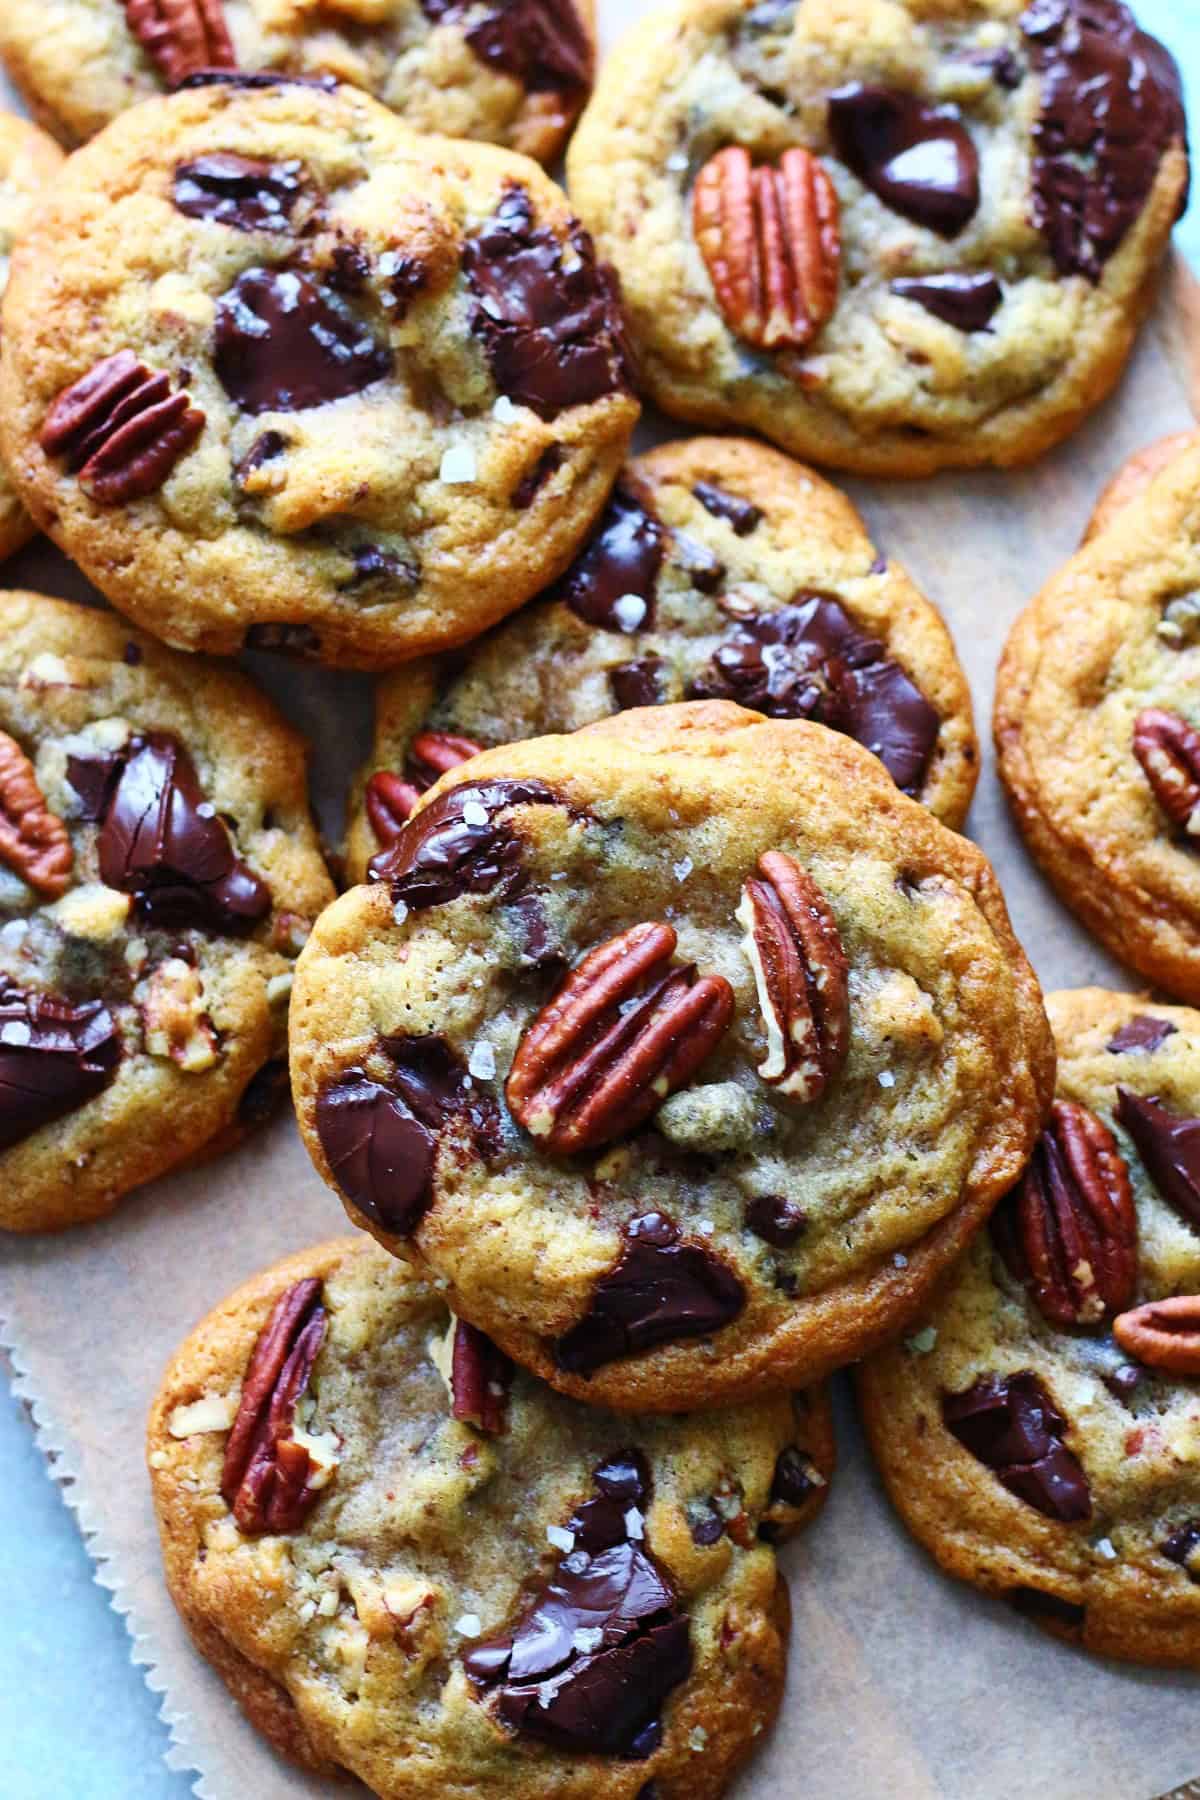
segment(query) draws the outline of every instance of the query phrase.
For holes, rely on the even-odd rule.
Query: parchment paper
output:
[[[1195,1778],[1200,1760],[1196,1678],[1102,1663],[1048,1640],[1004,1608],[941,1576],[896,1522],[865,1457],[845,1391],[839,1391],[842,1462],[824,1518],[784,1555],[796,1613],[788,1692],[779,1727],[737,1789],[737,1799],[972,1800],[1148,1800]],[[188,1640],[164,1591],[143,1463],[143,1419],[161,1368],[183,1334],[238,1282],[286,1252],[345,1230],[343,1211],[312,1171],[289,1117],[219,1163],[143,1190],[106,1223],[53,1238],[15,1240],[0,1247],[0,1309],[20,1391],[32,1404],[40,1442],[67,1492],[100,1570],[173,1731],[172,1766],[200,1771],[195,1791],[207,1800],[282,1800],[332,1791],[279,1762],[246,1723]],[[1177,264],[1120,392],[1068,445],[1025,474],[950,475],[917,485],[847,484],[871,523],[878,547],[904,562],[948,617],[972,683],[981,735],[987,741],[996,658],[1015,614],[1072,550],[1101,485],[1128,454],[1159,435],[1192,424],[1187,395],[1200,396],[1200,291]],[[1020,847],[1004,809],[989,747],[969,829],[996,862],[1019,933],[1047,988],[1097,982],[1136,988],[1056,903]],[[369,738],[369,683],[251,656],[247,663],[317,746],[313,778],[323,827],[337,841],[342,794]],[[42,543],[3,570],[4,581],[82,599],[90,593],[78,573]],[[600,0],[608,38],[641,12],[637,0]],[[647,440],[672,434],[662,421],[645,428]]]

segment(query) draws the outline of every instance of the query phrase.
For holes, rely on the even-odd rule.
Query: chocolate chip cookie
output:
[[[568,156],[572,199],[622,278],[648,393],[668,412],[699,423],[750,426],[805,459],[872,474],[918,476],[946,466],[1025,463],[1068,434],[1114,384],[1154,293],[1151,277],[1187,194],[1188,162],[1179,70],[1117,0],[675,0],[654,10],[608,61]]]
[[[352,666],[380,667],[468,640],[558,578],[606,501],[635,421],[615,288],[557,189],[533,164],[496,148],[418,135],[361,91],[296,83],[259,86],[231,78],[155,100],[124,114],[72,159],[72,181],[59,188],[17,254],[5,312],[0,433],[28,508],[118,608],[173,645],[228,654],[249,643]]]
[[[0,55],[36,115],[69,146],[87,139],[132,104],[203,78],[216,70],[266,72],[300,78],[334,77],[369,92],[417,129],[491,141],[546,161],[556,155],[590,90],[595,55],[594,0],[331,0],[315,7],[310,0],[6,0],[0,15]]]
[[[1114,954],[1179,998],[1200,1002],[1200,703],[1200,439],[1170,462],[1057,574],[1017,622],[1002,657],[997,683],[995,733],[1001,773],[1028,845],[1068,905]]]
[[[0,296],[7,285],[12,248],[35,204],[54,177],[64,159],[56,144],[35,126],[12,114],[0,112]],[[5,469],[0,464],[0,560],[8,556],[23,545],[33,533],[34,526],[16,494]]]
[[[971,1249],[945,1291],[905,1341],[864,1364],[860,1387],[868,1433],[894,1502],[911,1530],[950,1573],[1008,1599],[1050,1631],[1100,1653],[1153,1663],[1200,1664],[1200,1013],[1094,989],[1054,994],[1046,1000],[1058,1047],[1058,1097],[1029,1169]]]
[[[375,746],[350,829],[350,878],[363,880],[369,859],[392,840],[423,790],[441,773],[485,746],[576,728],[626,708],[700,697],[725,697],[773,717],[808,717],[847,733],[878,754],[896,782],[956,829],[964,822],[979,763],[969,693],[948,630],[899,564],[877,554],[863,523],[844,496],[811,471],[754,442],[728,438],[699,438],[666,445],[629,463],[588,545],[552,592],[472,647],[467,656],[413,663],[378,686]]]
[[[112,615],[21,592],[0,594],[0,1228],[27,1232],[58,1228],[107,1214],[129,1189],[229,1142],[266,1116],[286,1090],[286,1019],[294,958],[332,892],[308,812],[303,745],[246,677],[165,651]]]
[[[513,1365],[411,1269],[361,1238],[324,1245],[280,1263],[233,1294],[187,1340],[169,1367],[150,1416],[148,1455],[170,1591],[195,1639],[252,1720],[284,1754],[327,1775],[353,1773],[386,1800],[489,1794],[499,1800],[715,1800],[775,1714],[782,1692],[789,1605],[772,1547],[819,1509],[834,1460],[828,1405],[823,1395],[780,1397],[700,1418],[620,1418],[564,1399]]]
[[[1051,1094],[1052,1054],[1039,996],[985,857],[894,786],[880,762],[845,736],[809,722],[768,720],[716,700],[633,710],[571,734],[492,749],[437,784],[362,885],[323,914],[299,966],[291,1020],[292,1085],[306,1145],[354,1219],[392,1249],[424,1257],[458,1312],[565,1393],[622,1409],[694,1408],[817,1379],[899,1328],[1025,1163]]]

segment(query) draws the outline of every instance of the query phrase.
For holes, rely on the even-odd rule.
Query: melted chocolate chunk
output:
[[[1138,28],[1131,10],[1119,0],[1035,0],[1020,20],[1041,82],[1041,113],[1034,132],[1033,221],[1046,240],[1058,271],[1099,282],[1104,266],[1140,214],[1153,186],[1163,153],[1172,141],[1187,139],[1179,70],[1164,46]]]
[[[104,1090],[115,1075],[121,1053],[121,1042],[114,1020],[99,999],[74,1007],[56,996],[25,991],[12,982],[0,979],[0,1149],[7,1149],[52,1122],[74,1112]]]
[[[527,92],[560,92],[589,88],[594,74],[591,41],[570,0],[496,0],[481,13],[471,0],[421,0],[422,9],[432,21],[455,20],[471,13],[474,21],[464,36],[480,61],[518,80]]]
[[[628,1452],[599,1467],[593,1476],[598,1496],[580,1505],[565,1527],[575,1540],[510,1630],[473,1646],[462,1659],[469,1679],[485,1694],[494,1695],[498,1716],[515,1731],[562,1748],[637,1758],[651,1754],[660,1740],[657,1716],[666,1697],[692,1669],[689,1626],[672,1583],[644,1543],[644,1518],[649,1499],[648,1474],[639,1452]]]
[[[577,223],[570,228],[573,267],[564,266],[563,246],[551,228],[536,226],[530,196],[522,186],[510,185],[491,220],[463,244],[463,266],[474,301],[470,328],[481,341],[495,382],[502,393],[549,421],[565,408],[588,403],[630,386],[630,368],[615,274],[606,265],[598,264],[590,237]]]
[[[1163,1555],[1171,1561],[1184,1568],[1193,1582],[1200,1582],[1200,1572],[1195,1571],[1189,1566],[1191,1558],[1200,1544],[1200,1521],[1189,1521],[1172,1533],[1160,1546]]]
[[[664,698],[662,681],[663,661],[659,656],[652,656],[620,665],[609,670],[609,683],[617,711],[660,704]]]
[[[565,453],[559,445],[551,444],[542,452],[534,466],[520,479],[509,500],[514,510],[524,510],[529,507],[542,487],[562,465],[565,460]]]
[[[178,210],[190,217],[212,220],[245,232],[260,230],[287,233],[290,227],[290,215],[305,187],[305,167],[298,159],[276,164],[231,153],[214,153],[177,166],[173,184],[173,201]]]
[[[1067,1524],[1091,1517],[1090,1492],[1086,1476],[1075,1455],[1061,1442],[1067,1423],[1053,1405],[1040,1379],[1029,1370],[1006,1377],[984,1376],[964,1393],[943,1395],[943,1419],[948,1429],[970,1453],[991,1469],[1008,1490],[1046,1516]]]
[[[1008,48],[972,52],[966,59],[971,65],[987,70],[998,85],[1010,92],[1019,88],[1025,76],[1026,70],[1020,59]]]
[[[775,1248],[787,1248],[796,1243],[807,1227],[808,1221],[806,1214],[790,1200],[778,1195],[758,1195],[748,1200],[745,1209],[746,1223],[756,1235]]]
[[[355,545],[353,551],[354,574],[344,585],[343,591],[349,591],[363,586],[376,584],[413,589],[420,580],[420,568],[412,559],[371,543]]]
[[[810,1473],[811,1465],[797,1446],[789,1446],[782,1451],[778,1459],[769,1496],[770,1501],[798,1508],[805,1505],[816,1487]]]
[[[251,1078],[243,1092],[238,1106],[237,1117],[240,1124],[248,1128],[255,1128],[266,1122],[279,1108],[289,1089],[289,1073],[286,1059],[278,1058],[263,1064]]]
[[[300,86],[313,88],[326,93],[336,92],[339,85],[337,78],[329,74],[289,74],[273,71],[249,71],[214,69],[194,71],[175,85],[174,92],[216,85],[225,85],[244,90],[260,90],[278,86]]]
[[[738,537],[750,535],[761,522],[764,515],[759,507],[712,484],[701,481],[694,484],[693,493],[709,513],[729,523]]]
[[[665,554],[666,534],[662,525],[627,488],[618,485],[592,539],[562,579],[559,591],[567,606],[583,621],[609,630],[628,633],[653,628],[655,590]]]
[[[246,632],[243,645],[249,650],[262,650],[307,659],[316,658],[320,651],[320,639],[313,627],[302,622],[270,622],[251,625]]]
[[[878,756],[899,788],[911,794],[919,791],[940,729],[939,716],[901,668],[886,656],[882,644],[859,631],[837,598],[819,594],[801,598],[776,612],[746,616],[718,648],[707,670],[690,685],[689,698],[726,698],[775,718],[808,718],[849,735]]]
[[[693,1541],[699,1547],[710,1547],[721,1539],[725,1530],[725,1521],[712,1500],[689,1509],[689,1531]]]
[[[1057,1596],[1034,1588],[1022,1586],[1008,1590],[1006,1597],[1015,1610],[1024,1617],[1067,1628],[1074,1633],[1081,1633],[1086,1619],[1086,1609],[1083,1605],[1066,1601]]]
[[[891,284],[891,291],[900,297],[913,301],[941,320],[964,333],[975,333],[987,330],[994,315],[1003,302],[1003,289],[995,276],[989,273],[972,274],[951,272],[946,274],[896,279]]]
[[[1173,1114],[1156,1098],[1145,1098],[1119,1087],[1116,1118],[1131,1136],[1149,1176],[1162,1196],[1188,1225],[1200,1232],[1200,1119]]]
[[[509,832],[497,816],[509,807],[525,804],[565,805],[553,789],[535,780],[495,780],[459,785],[437,799],[406,824],[397,839],[373,858],[368,868],[371,880],[391,882],[393,897],[415,910],[445,903],[467,892],[513,894],[521,878],[522,839]]]
[[[294,270],[256,268],[245,271],[217,303],[214,330],[214,368],[230,399],[246,412],[296,411],[330,402],[358,392],[389,375],[392,367],[392,351],[378,342],[334,291],[317,286],[309,277]]]
[[[926,104],[914,95],[855,82],[828,96],[828,126],[837,154],[859,179],[891,209],[947,238],[955,235],[975,216],[980,198],[978,154],[966,128],[957,117]]]
[[[658,1212],[632,1220],[625,1230],[626,1244],[614,1268],[594,1285],[589,1312],[555,1344],[555,1356],[560,1369],[587,1376],[606,1363],[665,1343],[710,1335],[738,1316],[745,1302],[745,1291],[734,1272],[700,1245],[681,1243],[677,1225]]]
[[[1107,1044],[1106,1049],[1111,1053],[1118,1054],[1155,1051],[1172,1036],[1176,1034],[1177,1027],[1169,1021],[1147,1015],[1138,1015],[1117,1031]]]
[[[672,560],[687,576],[692,586],[702,593],[710,595],[718,592],[725,581],[728,572],[725,564],[704,544],[682,532],[676,530],[672,535]]]

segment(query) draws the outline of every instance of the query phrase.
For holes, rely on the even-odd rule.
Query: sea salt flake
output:
[[[604,1631],[597,1627],[575,1629],[572,1638],[573,1648],[581,1655],[589,1654],[599,1648],[603,1641]]]
[[[932,1327],[927,1327],[904,1339],[906,1349],[912,1355],[926,1354],[932,1351],[936,1344],[938,1335],[936,1328]]]
[[[489,1080],[495,1075],[496,1065],[494,1048],[489,1042],[482,1041],[473,1046],[468,1063],[468,1069],[471,1076],[480,1080]]]
[[[646,602],[639,596],[634,594],[626,594],[619,597],[613,604],[612,613],[621,629],[627,632],[631,632],[637,629],[645,619],[647,610]]]
[[[488,822],[488,812],[478,801],[466,801],[463,806],[462,817],[465,824],[475,827],[485,826]]]
[[[482,1622],[478,1615],[471,1613],[464,1613],[455,1621],[454,1630],[461,1636],[465,1638],[476,1638],[480,1636],[482,1629]]]
[[[903,1253],[897,1252],[892,1255],[892,1263],[895,1268],[902,1269],[908,1267],[908,1259]]]
[[[439,478],[445,484],[466,484],[474,482],[477,477],[477,464],[474,449],[468,444],[451,445],[444,453],[439,468]]]
[[[681,883],[686,880],[693,870],[694,866],[692,859],[685,857],[672,865],[673,874],[677,882]]]
[[[629,1537],[633,1541],[641,1541],[644,1537],[644,1519],[642,1513],[635,1507],[631,1507],[625,1512],[624,1519],[625,1527]]]
[[[493,417],[502,424],[510,424],[515,422],[517,418],[517,410],[512,401],[507,395],[501,394],[495,401],[492,409]]]
[[[574,1548],[575,1541],[574,1534],[565,1528],[555,1525],[551,1525],[547,1527],[546,1536],[549,1543],[554,1547],[564,1553],[569,1554]]]
[[[401,899],[395,902],[392,910],[395,923],[399,925],[404,923],[407,918],[409,910],[407,903]]]
[[[1110,1538],[1105,1537],[1098,1540],[1093,1546],[1097,1554],[1107,1561],[1113,1561],[1117,1559],[1118,1553]]]
[[[889,1071],[884,1070],[878,1074],[878,1083],[882,1089],[892,1089],[895,1085],[895,1076]]]

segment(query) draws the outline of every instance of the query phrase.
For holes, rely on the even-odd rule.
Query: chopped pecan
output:
[[[722,1037],[732,1018],[735,998],[728,982],[717,976],[698,977],[694,966],[671,967],[677,936],[671,925],[647,922],[633,927],[591,951],[568,977],[522,1036],[505,1088],[512,1116],[548,1149],[563,1153],[594,1147],[631,1131],[672,1092],[686,1083]]]
[[[1160,805],[1172,822],[1191,833],[1200,833],[1200,734],[1177,714],[1158,708],[1142,710],[1135,722],[1133,740],[1134,752]]]
[[[415,784],[388,770],[380,770],[371,776],[366,785],[364,802],[368,820],[379,843],[386,848],[396,840],[420,798],[420,790]]]
[[[415,808],[420,797],[442,774],[481,753],[482,746],[465,737],[441,732],[426,731],[416,734],[410,746],[403,777],[387,770],[376,772],[367,783],[365,802],[368,819],[379,842],[385,847],[394,841]]]
[[[220,1490],[240,1529],[247,1534],[298,1530],[321,1491],[312,1479],[318,1470],[308,1450],[294,1438],[296,1405],[305,1391],[325,1335],[327,1316],[321,1302],[321,1282],[311,1277],[294,1285],[280,1297],[256,1342],[245,1376],[239,1408],[226,1446]]]
[[[1137,1219],[1128,1169],[1110,1130],[1095,1114],[1079,1103],[1058,1099],[1023,1178],[993,1220],[993,1235],[1015,1278],[1027,1282],[1039,1309],[1052,1324],[1069,1328],[1096,1326],[1131,1303],[1137,1280]]]
[[[101,360],[86,374],[58,394],[43,423],[38,442],[49,455],[63,455],[70,470],[77,473],[81,487],[99,504],[118,504],[150,494],[162,486],[179,458],[197,440],[205,424],[205,414],[194,406],[186,389],[171,393],[169,375],[149,370],[127,349]]]
[[[817,1099],[845,1062],[849,1041],[848,964],[836,922],[821,889],[789,855],[768,851],[758,861],[759,876],[745,881],[736,916],[746,929],[745,948],[755,976],[768,1052],[758,1071],[761,1080],[803,1103]]]
[[[0,730],[0,859],[9,866],[34,890],[50,898],[58,898],[68,889],[73,863],[73,852],[66,826],[47,806],[33,766],[13,737]]]
[[[832,314],[836,302],[841,254],[837,196],[828,175],[811,152],[796,147],[784,153],[777,167],[753,168],[747,150],[732,145],[711,158],[697,177],[693,197],[693,229],[727,325],[742,340],[764,349],[801,349],[809,343]]]
[[[236,68],[236,60],[226,23],[222,0],[122,0],[130,30],[149,55],[167,86],[175,87],[187,77],[202,71]]]
[[[196,968],[179,957],[172,957],[157,966],[150,976],[141,1008],[146,1047],[151,1055],[171,1059],[186,1073],[200,1073],[212,1068],[217,1060],[217,1037],[211,1020],[204,1010],[204,991],[201,976]]]
[[[455,1319],[452,1345],[450,1386],[453,1418],[472,1424],[483,1433],[495,1435],[502,1431],[506,1401],[513,1374],[511,1362],[484,1333],[461,1319]]]
[[[1118,1343],[1127,1354],[1146,1367],[1180,1375],[1200,1375],[1200,1296],[1184,1295],[1148,1303],[1122,1314],[1114,1321],[1113,1332]]]

